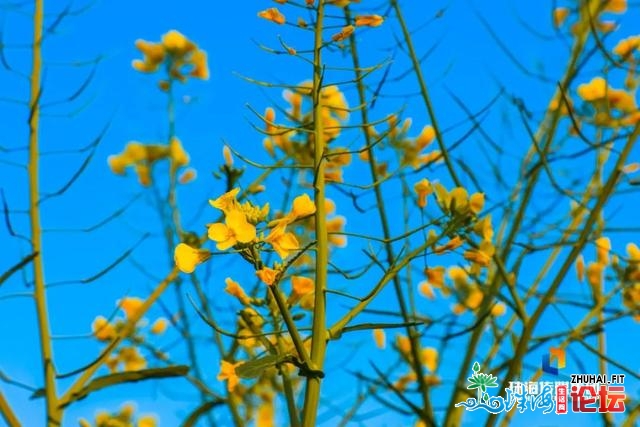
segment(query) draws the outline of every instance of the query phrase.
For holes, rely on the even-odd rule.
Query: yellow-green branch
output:
[[[324,2],[320,1],[317,7],[314,42],[313,85],[314,145],[314,199],[316,207],[315,220],[315,230],[317,243],[316,256],[315,292],[312,330],[311,369],[322,370],[326,348],[326,302],[325,295],[327,280],[328,258],[328,236],[326,222],[324,160],[325,149],[321,91],[323,67],[322,68],[321,49],[323,44]],[[303,426],[315,426],[320,397],[321,378],[317,376],[311,376],[307,378],[303,412]]]
[[[34,292],[38,322],[38,328],[44,374],[44,383],[46,406],[46,426],[61,426],[61,412],[58,408],[56,389],[55,372],[46,297],[42,245],[42,231],[40,219],[39,198],[39,128],[42,62],[42,45],[44,18],[44,0],[35,0],[33,20],[33,26],[32,69],[30,78],[29,121],[29,159],[28,166],[29,188],[29,204],[32,251],[39,254],[32,262],[33,270]]]

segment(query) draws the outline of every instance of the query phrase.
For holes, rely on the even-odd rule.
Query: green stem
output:
[[[456,173],[454,168],[446,146],[443,139],[427,87],[422,71],[419,58],[416,54],[411,35],[409,31],[397,0],[392,0],[391,2],[402,30],[404,39],[408,50],[409,56],[412,62],[412,66],[420,87],[420,91],[430,119],[431,121],[439,148],[448,171],[454,183],[458,187],[462,185]]]
[[[421,350],[420,337],[415,327],[410,325],[410,313],[402,289],[401,281],[399,275],[393,275],[393,282],[397,300],[403,320],[407,324],[406,329],[411,345],[411,366],[416,375],[418,388],[421,394],[424,411],[421,417],[424,422],[433,424],[433,411],[429,396],[429,390],[423,379],[425,374],[421,359]],[[391,234],[381,186],[375,185],[374,190],[376,203],[385,241],[384,245],[389,265],[395,259],[395,255],[391,239]],[[360,109],[363,128],[363,133],[368,152],[370,174],[374,183],[378,181],[378,167],[372,147],[371,134],[366,127],[369,122],[368,109],[364,107]],[[360,105],[367,106],[367,102],[355,37],[351,35],[350,42],[353,64]],[[351,22],[349,10],[345,9],[347,23]]]
[[[467,345],[467,351],[459,370],[455,385],[455,390],[452,394],[446,413],[444,425],[460,425],[463,411],[460,407],[456,408],[455,404],[461,401],[466,391],[464,385],[479,342],[484,330],[484,320],[474,330]],[[511,204],[515,204],[517,200],[521,199],[515,219],[508,222],[511,226],[510,232],[506,240],[501,245],[501,250],[495,254],[503,259],[503,265],[506,265],[506,259],[510,252],[512,244],[520,228],[539,176],[541,168],[536,168],[528,177],[524,191],[523,191],[519,182],[511,196]],[[546,136],[545,143],[539,155],[541,157],[546,155],[554,138],[560,116],[560,109],[553,112],[547,112],[538,131],[534,136],[534,141],[523,163],[525,167],[537,152],[536,147],[537,141]],[[584,33],[577,37],[572,52],[564,77],[560,85],[563,91],[567,88],[574,77],[579,57],[583,50],[588,34]],[[487,292],[480,307],[480,313],[486,313],[493,301],[493,297],[497,292],[501,283],[499,274],[494,274]],[[505,215],[500,231],[496,240],[500,241],[507,223]],[[562,92],[559,88],[554,95],[554,98],[560,96]]]
[[[19,421],[17,417],[6,399],[0,391],[0,414],[5,421],[9,427],[19,427],[22,425]]]
[[[133,314],[124,327],[118,334],[109,344],[106,351],[102,352],[97,360],[82,373],[73,383],[59,400],[59,407],[64,407],[74,402],[79,392],[102,366],[121,342],[131,336],[137,324],[144,315],[149,309],[160,297],[169,285],[174,282],[179,273],[178,267],[174,267],[173,269],[163,281],[159,283],[152,293],[144,302],[138,311]]]
[[[316,208],[315,219],[316,248],[315,283],[315,289],[312,330],[311,369],[321,370],[323,366],[327,343],[326,324],[326,294],[328,259],[328,236],[326,222],[325,193],[325,164],[324,159],[325,147],[322,111],[322,101],[321,92],[323,67],[321,56],[324,16],[324,1],[318,2],[314,36],[313,82],[314,148],[314,200]],[[303,411],[303,426],[308,427],[315,426],[320,397],[321,378],[314,375],[307,377]]]
[[[504,389],[505,384],[508,379],[514,378],[526,353],[528,345],[537,324],[544,312],[551,302],[557,290],[571,267],[587,242],[594,226],[598,220],[601,210],[612,194],[619,180],[628,157],[640,133],[640,125],[636,125],[626,144],[618,158],[615,166],[602,190],[581,231],[580,236],[568,255],[531,317],[529,322],[524,326],[513,357],[510,362],[509,367],[501,388]],[[492,413],[487,422],[487,426],[495,425],[496,417]]]
[[[39,127],[42,63],[42,45],[44,14],[44,0],[35,0],[32,58],[32,70],[30,79],[29,122],[29,161],[28,165],[29,187],[29,204],[32,251],[39,255],[32,261],[34,280],[34,290],[42,361],[44,371],[46,410],[46,426],[61,426],[62,412],[58,407],[58,402],[56,390],[55,372],[46,299],[42,244],[42,234],[39,203]]]

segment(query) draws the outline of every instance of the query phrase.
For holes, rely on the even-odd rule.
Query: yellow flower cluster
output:
[[[312,82],[304,81],[293,90],[284,91],[283,96],[290,106],[287,112],[287,119],[293,123],[294,127],[276,123],[276,116],[273,108],[267,108],[264,115],[265,129],[267,136],[264,141],[264,147],[271,156],[275,158],[277,148],[297,163],[303,165],[313,165],[314,154],[313,135],[308,132],[298,132],[296,128],[310,129],[313,122],[313,112],[311,108]],[[349,107],[344,95],[337,86],[332,85],[321,88],[321,113],[323,124],[323,135],[326,143],[330,143],[339,137],[344,124],[349,118]],[[342,182],[342,169],[351,163],[351,156],[346,148],[338,147],[327,147],[327,163],[325,173],[326,181]],[[310,107],[305,112],[304,107]]]
[[[470,196],[464,187],[454,187],[451,191],[447,191],[443,185],[436,182],[433,186],[433,191],[435,192],[437,201],[443,212],[453,216],[474,216],[479,214],[484,207],[485,199],[484,193],[475,193]]]
[[[161,41],[156,43],[138,39],[135,46],[143,55],[143,60],[135,59],[132,64],[136,70],[147,73],[157,72],[163,64],[168,73],[167,80],[161,80],[159,85],[162,90],[167,90],[170,86],[170,82],[174,80],[184,82],[190,77],[206,80],[209,76],[206,52],[202,50],[193,42],[176,30],[171,30],[162,36]]]
[[[264,220],[269,210],[268,204],[258,210],[248,203],[241,205],[237,200],[237,195],[241,189],[237,188],[226,193],[215,200],[210,201],[210,204],[224,213],[225,217],[225,223],[216,223],[208,225],[208,238],[215,241],[219,250],[225,250],[238,245],[246,245],[252,242],[256,239],[256,224]]]
[[[577,93],[582,99],[593,107],[595,114],[592,120],[595,125],[611,127],[627,126],[634,125],[640,121],[640,113],[637,106],[634,95],[625,90],[612,88],[602,77],[595,77],[590,82],[579,85],[577,89]]]
[[[155,163],[163,159],[169,159],[172,170],[177,170],[188,165],[189,161],[189,155],[184,149],[180,139],[173,137],[168,145],[156,144],[143,144],[135,141],[128,143],[122,152],[108,157],[108,163],[113,173],[119,175],[125,175],[127,168],[132,167],[137,175],[141,185],[148,186],[152,184],[152,168]],[[192,179],[181,178],[181,182],[185,183]],[[195,175],[195,171],[189,169],[185,172]]]
[[[121,407],[120,411],[115,413],[110,413],[105,411],[101,411],[96,414],[94,424],[83,418],[79,420],[80,427],[156,427],[157,425],[156,417],[152,415],[142,415],[138,417],[134,416],[135,409],[133,404],[127,403]]]
[[[300,219],[306,218],[314,214],[316,210],[315,204],[306,193],[294,199],[291,210],[282,218],[273,221],[269,224],[272,228],[269,234],[264,240],[269,243],[283,261],[291,252],[300,248],[300,245],[294,233],[285,231],[287,227]]]
[[[626,12],[627,8],[627,0],[605,0],[596,2],[577,2],[581,5],[574,10],[564,7],[559,7],[553,10],[552,18],[554,27],[558,28],[562,27],[569,17],[574,17],[574,22],[570,29],[573,35],[578,35],[590,31],[592,27],[603,33],[609,33],[616,30],[618,26],[617,22],[610,20],[602,20],[601,15],[605,13],[622,14]]]
[[[388,127],[386,134],[389,144],[398,154],[401,167],[410,166],[415,170],[443,160],[439,150],[425,151],[435,139],[435,130],[431,125],[424,126],[419,135],[415,137],[409,137],[408,134],[412,123],[412,119],[405,119],[401,124],[397,115],[393,114],[386,119]],[[367,130],[374,141],[382,138],[371,125]],[[359,157],[364,161],[369,161],[369,156],[367,150],[362,150]]]
[[[118,306],[125,315],[124,319],[118,318],[111,322],[103,316],[97,316],[92,323],[92,332],[94,336],[98,341],[109,342],[116,338],[125,328],[129,322],[140,317],[144,300],[136,297],[126,297],[118,302]],[[136,347],[122,347],[116,355],[107,360],[106,365],[112,371],[117,371],[121,364],[125,371],[143,369],[146,365],[146,361]],[[162,334],[167,330],[169,323],[166,318],[160,317],[155,320],[148,329],[148,332],[154,335],[158,335]],[[144,337],[140,334],[143,322],[137,323],[131,335],[141,339]]]
[[[237,188],[224,194],[215,200],[211,200],[210,204],[224,213],[225,221],[208,225],[208,235],[209,239],[216,242],[217,249],[223,251],[235,247],[240,250],[248,247],[255,243],[262,242],[269,244],[273,249],[283,260],[289,256],[292,251],[298,250],[300,246],[294,233],[287,231],[287,227],[300,219],[305,219],[315,213],[316,208],[309,196],[305,194],[294,198],[291,211],[279,219],[271,221],[268,225],[270,232],[266,237],[258,236],[256,226],[265,221],[269,212],[269,204],[259,207],[247,202],[240,204],[237,199],[240,189]],[[191,273],[195,270],[196,266],[210,258],[211,254],[208,250],[194,248],[182,242],[175,248],[174,259],[177,266],[182,272]],[[274,270],[264,268],[257,273],[263,282],[271,285],[275,279]],[[231,285],[230,292],[240,292]]]
[[[633,62],[633,53],[640,51],[640,35],[633,35],[619,41],[613,49],[613,53],[617,55],[626,60]]]

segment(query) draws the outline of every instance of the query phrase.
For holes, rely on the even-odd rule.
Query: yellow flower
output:
[[[171,30],[162,36],[162,43],[166,51],[174,55],[184,55],[189,52],[195,49],[195,44],[189,40],[181,33],[175,30]]]
[[[386,345],[386,334],[384,330],[376,328],[377,329],[373,329],[373,337],[377,348],[381,349],[385,349]]]
[[[506,307],[504,303],[500,302],[497,302],[491,309],[491,313],[494,317],[498,317],[504,315],[506,312]]]
[[[462,268],[457,266],[449,267],[448,274],[449,278],[454,281],[455,286],[458,288],[462,288],[466,286],[468,282],[468,274],[466,270]]]
[[[606,265],[609,263],[609,254],[611,247],[611,243],[609,239],[605,237],[600,237],[595,241],[596,249],[596,256],[597,262]]]
[[[485,240],[490,240],[493,236],[494,233],[491,222],[491,215],[487,215],[480,220],[476,222],[473,228],[474,232]]]
[[[219,381],[228,380],[227,387],[228,391],[232,392],[239,383],[239,378],[236,373],[236,367],[241,363],[231,363],[227,361],[223,360],[221,361],[220,370],[217,378]]]
[[[315,289],[315,285],[312,279],[300,276],[291,276],[292,289],[293,293],[299,296],[303,296],[307,294],[312,293]]]
[[[640,250],[637,245],[633,243],[629,243],[626,247],[627,253],[629,260],[630,263],[640,263]]]
[[[145,301],[137,297],[126,297],[119,301],[119,306],[124,312],[127,320],[130,320],[138,315]]]
[[[361,15],[355,17],[355,26],[364,26],[375,27],[380,26],[383,22],[383,18],[379,15]]]
[[[158,318],[152,325],[150,328],[150,333],[158,335],[163,334],[166,330],[168,326],[168,322],[167,319],[163,318]]]
[[[600,289],[602,288],[603,278],[604,265],[598,262],[592,262],[587,266],[586,273],[587,281],[593,288]]]
[[[470,197],[469,202],[469,206],[472,213],[477,214],[483,209],[485,201],[485,197],[484,193],[475,193]]]
[[[123,363],[125,371],[136,371],[141,370],[146,368],[147,364],[146,360],[139,351],[137,347],[125,347],[120,349],[118,356],[120,362]]]
[[[434,372],[436,370],[438,363],[438,352],[435,348],[431,347],[427,347],[422,350],[421,357],[422,364],[423,364],[428,368],[430,372]]]
[[[285,17],[278,9],[274,7],[275,8],[271,8],[258,12],[258,16],[265,19],[281,25],[285,23],[286,21]]]
[[[404,375],[398,379],[394,385],[394,388],[400,391],[404,391],[409,384],[416,381],[417,377],[414,371]]]
[[[209,76],[209,72],[206,52],[201,50],[196,50],[193,54],[191,58],[193,68],[190,73],[191,76],[197,78],[204,80],[208,80]]]
[[[636,50],[640,49],[640,35],[631,36],[621,40],[616,45],[613,49],[613,53],[624,58],[629,56]]]
[[[348,105],[344,94],[339,89],[337,85],[331,85],[323,88],[321,92],[322,100],[322,104],[325,108],[327,112],[334,114],[341,120],[344,121],[348,119],[349,115]],[[334,122],[333,126],[339,128],[334,131],[339,133],[340,129],[339,130],[340,122]]]
[[[269,243],[280,257],[283,260],[288,257],[290,252],[295,251],[299,249],[299,243],[296,237],[293,233],[285,231],[286,227],[286,222],[282,222],[272,229],[269,235],[265,238],[265,242]]]
[[[414,190],[417,194],[418,198],[418,202],[417,203],[420,208],[424,208],[427,203],[427,196],[434,192],[430,182],[426,179],[423,179],[414,185]]]
[[[610,88],[604,78],[600,77],[595,77],[588,83],[582,84],[578,86],[577,91],[578,95],[585,101],[590,102],[596,101],[605,98],[610,90]]]
[[[195,180],[197,176],[197,172],[194,168],[189,168],[183,172],[178,179],[179,183],[184,185]]]
[[[585,265],[584,256],[581,254],[577,257],[576,262],[576,271],[578,280],[581,282],[584,280],[585,269]]]
[[[329,235],[329,242],[335,246],[340,247],[345,247],[347,244],[347,237],[343,235],[337,234],[343,231],[346,220],[343,216],[337,216],[327,220],[326,224]]]
[[[235,188],[219,197],[218,199],[214,200],[210,200],[210,204],[214,207],[221,210],[226,213],[238,207],[237,196],[240,190],[239,188]]]
[[[300,303],[300,308],[310,311],[313,310],[315,303],[315,293],[311,293],[306,295],[305,295],[301,298]]]
[[[110,168],[114,174],[121,175],[125,174],[126,167],[132,164],[132,160],[127,156],[123,154],[119,155],[112,155],[108,157],[107,161]]]
[[[184,149],[181,142],[178,138],[174,137],[170,140],[169,150],[170,150],[169,154],[170,158],[177,167],[186,166],[189,162],[189,156]]]
[[[569,9],[565,7],[560,7],[553,10],[553,23],[556,28],[559,28],[563,24],[570,13]]]
[[[155,427],[157,426],[157,422],[155,417],[150,415],[146,415],[141,417],[138,419],[138,426],[136,427]]]
[[[230,149],[228,145],[224,145],[223,148],[223,156],[225,163],[226,166],[229,167],[233,166],[234,160],[233,162],[233,157]]]
[[[432,285],[438,288],[444,287],[444,278],[445,268],[441,266],[429,268],[425,268],[425,273],[427,277],[428,282]]]
[[[226,285],[225,292],[237,298],[242,304],[247,305],[251,302],[249,297],[239,283],[233,280],[229,276],[225,280]]]
[[[348,25],[348,26],[343,27],[341,31],[337,33],[332,36],[332,40],[336,42],[342,41],[348,38],[352,34],[355,29],[356,28],[352,25]]]
[[[396,345],[398,349],[402,354],[407,355],[409,354],[411,347],[411,343],[409,338],[403,335],[397,335],[396,338]]]
[[[435,130],[431,125],[423,126],[423,129],[418,137],[416,138],[415,143],[419,151],[425,148],[432,142],[435,137]]]
[[[444,245],[436,246],[434,249],[434,253],[437,254],[441,254],[448,251],[452,251],[458,248],[463,245],[463,241],[459,236],[455,236],[455,237],[451,239],[446,243]]]
[[[299,196],[294,199],[291,213],[292,217],[296,219],[301,218],[314,214],[316,210],[316,207],[314,203],[307,194],[302,194],[304,195]]]
[[[274,407],[272,399],[264,400],[259,406],[257,412],[256,427],[271,427],[275,426],[274,419]]]
[[[465,301],[465,306],[473,310],[478,308],[482,302],[484,295],[482,291],[474,287],[470,291]]]
[[[115,328],[110,324],[106,318],[102,316],[97,316],[92,324],[92,331],[97,340],[104,341],[108,341],[115,337],[116,333]]]
[[[604,11],[614,13],[624,13],[627,9],[627,0],[607,0],[605,3]]]
[[[433,289],[431,285],[428,281],[424,281],[426,282],[421,282],[420,287],[420,293],[425,297],[429,299],[434,300],[435,298],[435,294]]]
[[[255,272],[257,273],[256,274],[261,281],[266,284],[270,286],[274,284],[279,273],[278,271],[267,267],[265,267]]]
[[[210,252],[206,250],[193,248],[187,244],[181,243],[176,246],[174,253],[174,260],[179,270],[185,273],[191,273],[195,270],[196,266],[206,261],[210,258],[211,254]]]
[[[208,231],[208,238],[218,243],[216,246],[219,250],[225,250],[234,246],[238,243],[251,243],[256,237],[256,227],[248,222],[245,214],[239,210],[232,210],[226,213],[225,224],[217,223],[210,225]]]
[[[151,171],[149,165],[144,163],[137,163],[134,167],[135,171],[138,176],[139,183],[144,186],[149,186],[151,183]]]
[[[449,193],[450,199],[449,208],[451,213],[452,212],[462,213],[460,214],[466,213],[469,203],[468,193],[466,189],[462,187],[456,187]]]

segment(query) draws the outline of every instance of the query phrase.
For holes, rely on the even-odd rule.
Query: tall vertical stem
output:
[[[29,190],[29,204],[32,251],[38,254],[33,261],[34,296],[38,321],[39,336],[45,381],[46,421],[46,426],[59,426],[61,422],[61,412],[58,408],[55,377],[55,370],[53,362],[50,329],[47,308],[42,250],[42,230],[40,220],[39,195],[39,143],[38,145],[40,108],[42,65],[42,45],[44,10],[44,0],[35,0],[34,7],[33,26],[32,69],[30,78],[29,121],[29,160],[28,164]]]
[[[313,85],[314,147],[314,199],[316,207],[315,220],[315,230],[317,243],[316,252],[315,298],[313,316],[311,357],[312,369],[322,369],[326,348],[326,305],[325,294],[327,279],[328,253],[328,238],[326,222],[324,161],[325,141],[323,125],[321,88],[323,71],[321,57],[324,9],[324,1],[319,1],[317,9],[314,43]],[[304,402],[303,417],[303,426],[315,426],[320,397],[321,377],[315,376],[308,376]]]

